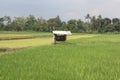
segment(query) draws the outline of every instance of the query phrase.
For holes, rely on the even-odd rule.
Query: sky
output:
[[[57,16],[60,16],[61,20],[66,21],[72,19],[84,19],[85,17],[88,13],[92,16],[96,16],[101,15],[104,17],[115,18],[120,18],[120,9],[119,11],[120,5],[120,0],[0,0],[0,17],[7,16],[15,17],[16,16],[28,16],[30,14],[34,15],[36,17],[43,17],[45,19],[53,18]]]

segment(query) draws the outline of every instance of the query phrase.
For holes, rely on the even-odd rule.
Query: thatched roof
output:
[[[62,35],[71,35],[72,34],[71,31],[53,31],[52,30],[53,34]]]

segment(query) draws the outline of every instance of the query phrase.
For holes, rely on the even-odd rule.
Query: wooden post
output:
[[[53,36],[53,43],[56,44],[55,33]]]

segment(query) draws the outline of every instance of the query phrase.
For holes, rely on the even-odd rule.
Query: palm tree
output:
[[[91,18],[90,14],[87,14],[85,17],[85,18],[87,22],[86,21],[87,27],[86,25],[87,29],[87,32],[91,32],[91,25],[90,27]]]
[[[86,19],[89,24],[91,20],[91,18],[90,13],[89,15],[88,13],[85,17],[85,19]]]

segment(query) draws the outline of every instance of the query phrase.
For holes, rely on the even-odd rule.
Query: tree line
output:
[[[42,18],[36,18],[32,15],[30,15],[26,17],[14,17],[13,21],[12,19],[11,21],[11,17],[9,16],[0,17],[0,31],[33,31],[46,32],[50,32],[54,30],[70,30],[71,32],[82,33],[80,32],[85,33],[97,33],[114,32],[120,32],[120,19],[118,18],[112,18],[114,19],[106,18],[102,18],[102,16],[101,15],[97,16],[90,16],[90,14],[87,14],[85,17],[85,21],[80,20],[82,19],[75,20],[77,19],[71,19],[66,22],[65,21],[61,21],[60,17],[58,16],[54,18],[49,18],[51,19],[46,20]]]

